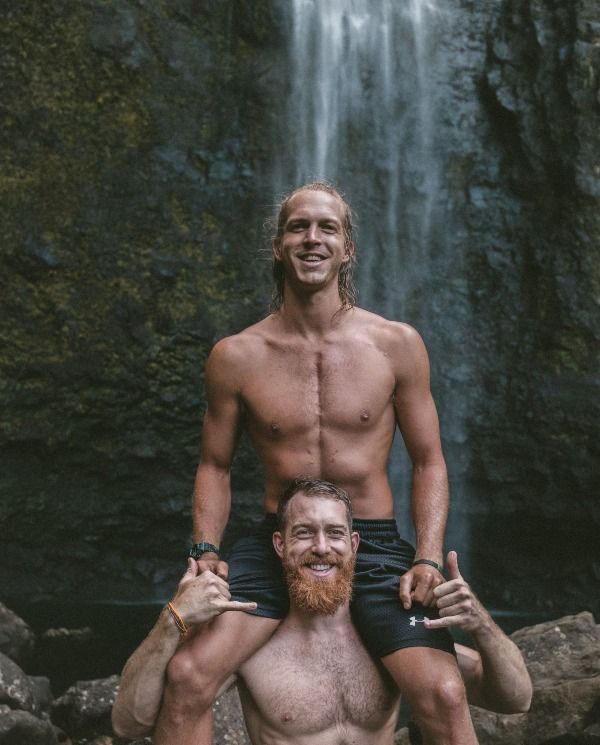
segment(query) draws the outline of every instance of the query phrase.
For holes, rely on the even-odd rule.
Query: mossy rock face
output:
[[[177,575],[190,529],[190,493],[200,441],[204,362],[213,342],[264,315],[269,293],[268,265],[258,257],[266,202],[259,172],[268,140],[265,92],[256,84],[256,67],[267,66],[278,37],[263,38],[269,4],[167,2],[142,5],[126,2],[18,4],[3,18],[1,71],[3,86],[0,179],[3,236],[0,260],[2,268],[1,385],[4,409],[0,433],[3,534],[8,537],[9,562],[3,562],[2,587],[10,595],[71,595],[91,599],[149,597]],[[252,460],[245,470],[241,493],[258,491]]]
[[[283,4],[272,0],[181,0],[146,2],[85,0],[81,2],[16,3],[2,16],[0,71],[0,217],[4,229],[0,246],[0,394],[4,403],[0,427],[0,517],[5,558],[0,568],[0,584],[7,597],[88,601],[149,600],[167,596],[180,571],[191,524],[190,499],[204,406],[203,367],[212,343],[264,316],[269,296],[269,267],[260,254],[263,221],[270,208],[273,153],[283,144],[274,135],[285,102],[287,29]],[[443,36],[448,75],[440,76],[440,136],[446,221],[434,226],[425,275],[406,301],[429,345],[447,458],[454,483],[453,521],[465,523],[474,586],[493,604],[557,614],[597,607],[599,513],[597,506],[598,341],[597,303],[600,292],[600,45],[600,8],[595,0],[552,4],[538,0],[502,0],[479,4],[455,0],[450,11],[455,32]],[[236,460],[231,538],[260,516],[261,469],[244,441]],[[362,173],[346,192],[361,194]]]
[[[597,3],[555,4],[533,1],[504,4],[490,28],[490,38],[481,93],[489,124],[486,143],[490,159],[498,164],[493,191],[480,182],[480,207],[489,214],[489,223],[474,208],[469,221],[473,246],[468,263],[475,346],[480,352],[477,416],[471,418],[469,439],[473,443],[472,478],[472,555],[478,585],[487,597],[508,607],[570,612],[580,608],[600,609],[594,588],[600,575],[598,491],[599,350],[598,301],[600,294],[600,105],[600,51],[597,45],[600,11]]]

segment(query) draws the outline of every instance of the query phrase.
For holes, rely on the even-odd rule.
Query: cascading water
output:
[[[439,58],[439,38],[449,19],[434,0],[291,0],[282,5],[288,24],[287,101],[275,152],[274,189],[276,196],[314,178],[328,180],[341,188],[358,214],[358,279],[360,305],[395,320],[404,320],[429,333],[427,341],[432,357],[443,356],[443,342],[427,327],[433,299],[432,275],[445,278],[456,257],[442,257],[444,232],[439,214],[445,209],[439,137],[440,103],[435,82],[446,74],[446,63]],[[391,461],[391,478],[396,492],[405,494],[398,502],[400,521],[409,524],[406,495],[410,469],[402,448],[395,448]],[[440,412],[451,419],[444,432],[452,442],[464,443],[463,422],[442,388]],[[449,544],[466,545],[465,521],[461,519],[450,525]],[[455,493],[461,476],[462,463],[454,480]]]
[[[359,213],[361,226],[360,255],[361,302],[391,316],[403,315],[408,297],[415,285],[410,274],[426,257],[435,200],[439,186],[439,163],[435,155],[434,126],[437,113],[434,92],[435,26],[441,15],[434,0],[376,0],[293,0],[289,4],[289,95],[278,147],[275,186],[276,194],[312,179],[327,179],[341,186]],[[381,283],[381,263],[385,258],[387,283]]]

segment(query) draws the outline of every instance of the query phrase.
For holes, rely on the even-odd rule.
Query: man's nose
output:
[[[310,224],[307,229],[305,233],[305,242],[312,244],[321,242],[321,239],[319,227],[317,224]]]
[[[327,540],[327,536],[323,533],[316,533],[313,544],[313,551],[316,555],[323,556],[329,552],[329,545]]]

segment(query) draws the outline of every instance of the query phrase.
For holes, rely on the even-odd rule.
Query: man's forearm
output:
[[[163,693],[166,667],[176,650],[180,639],[180,633],[166,607],[149,635],[128,660],[123,671],[118,694],[113,709],[112,718],[115,732],[123,737],[136,738],[144,735],[151,731],[159,711]]]
[[[481,686],[482,703],[485,707],[501,713],[525,712],[529,709],[532,693],[531,680],[521,653],[512,640],[503,633],[486,611],[482,609],[482,615],[485,619],[477,630],[473,632],[473,639],[481,657],[482,669]]]
[[[443,564],[443,545],[448,513],[449,495],[447,473],[443,459],[424,465],[414,465],[413,472],[411,506],[416,538],[416,559],[425,558]]]
[[[214,545],[219,546],[226,525],[229,518],[231,502],[230,479],[229,471],[209,464],[201,463],[197,469],[193,500],[193,525],[195,542],[205,541]]]

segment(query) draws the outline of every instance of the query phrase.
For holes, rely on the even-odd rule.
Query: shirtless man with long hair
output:
[[[301,476],[331,481],[351,495],[356,528],[361,536],[351,612],[356,629],[373,658],[381,661],[411,706],[427,744],[472,745],[476,741],[451,638],[444,629],[428,629],[423,620],[434,604],[434,589],[442,582],[443,544],[448,508],[448,486],[435,405],[430,392],[428,355],[419,334],[407,324],[390,321],[355,306],[351,276],[355,258],[351,210],[339,193],[327,184],[315,183],[297,189],[281,203],[272,250],[275,282],[274,311],[262,321],[216,344],[206,366],[207,411],[204,418],[201,459],[196,476],[193,507],[195,546],[193,550],[200,572],[211,571],[228,581],[233,599],[258,603],[253,613],[223,613],[205,630],[183,643],[169,664],[163,705],[154,736],[156,745],[210,745],[212,738],[211,706],[221,685],[272,636],[287,612],[287,590],[269,538],[280,495],[291,481]],[[217,552],[231,510],[230,467],[241,428],[247,431],[265,470],[263,502],[267,518],[259,535],[238,544],[225,564]],[[416,539],[415,549],[397,535],[392,494],[386,469],[396,427],[400,430],[413,466],[411,502]]]

